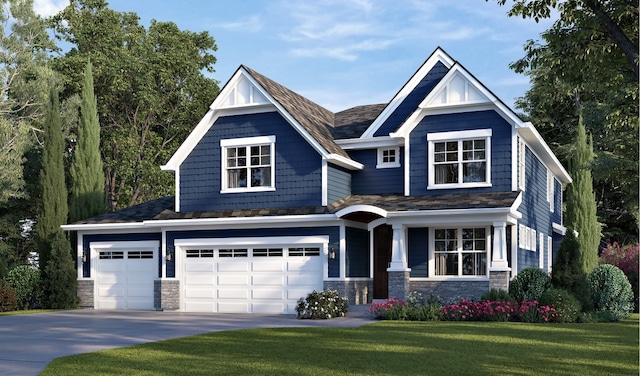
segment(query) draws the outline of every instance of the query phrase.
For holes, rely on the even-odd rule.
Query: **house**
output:
[[[554,253],[566,229],[562,224],[562,186],[572,179],[531,123],[524,122],[455,59],[438,47],[388,103],[360,106],[333,113],[245,66],[238,68],[188,137],[162,169],[175,174],[175,195],[63,226],[64,230],[77,231],[78,292],[82,306],[100,309],[146,309],[219,312],[293,313],[298,299],[315,289],[338,289],[353,305],[390,297],[405,298],[412,290],[447,297],[477,298],[491,288],[508,288],[509,280],[525,267],[536,266],[550,272]]]

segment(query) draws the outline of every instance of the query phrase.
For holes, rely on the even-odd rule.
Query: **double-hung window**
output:
[[[429,153],[428,162],[429,169],[428,184],[428,189],[435,189],[490,186],[491,142],[492,129],[484,129],[483,130],[461,131],[433,133],[427,135]]]
[[[220,143],[222,151],[222,174],[221,179],[222,183],[221,192],[226,193],[238,192],[275,190],[275,136],[262,136],[260,137],[254,137],[235,139],[221,140]]]
[[[457,276],[461,277],[470,276],[476,276],[487,277],[487,267],[488,247],[490,243],[490,232],[488,228],[482,227],[477,228],[439,228],[433,229],[432,244],[434,264],[434,274],[436,277],[445,276]]]

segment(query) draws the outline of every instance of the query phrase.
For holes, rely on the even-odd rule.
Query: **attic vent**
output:
[[[248,78],[243,75],[241,75],[236,81],[232,83],[231,90],[222,105],[224,107],[233,107],[249,105],[264,104],[268,104],[269,102],[255,86],[250,82]]]
[[[426,107],[437,107],[445,105],[470,104],[485,103],[491,101],[466,77],[458,71],[449,78],[439,84],[436,88],[434,93],[423,108]]]

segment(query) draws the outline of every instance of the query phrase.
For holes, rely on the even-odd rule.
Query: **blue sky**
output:
[[[120,11],[134,11],[140,16],[142,25],[148,26],[151,19],[175,22],[181,30],[208,31],[217,41],[215,72],[212,77],[224,85],[241,63],[335,112],[358,105],[388,102],[437,47],[441,47],[464,66],[509,106],[530,87],[527,77],[510,71],[508,64],[524,56],[523,45],[530,39],[539,39],[540,33],[551,26],[552,20],[544,20],[538,23],[528,19],[506,17],[507,7],[501,7],[491,0],[360,0],[111,0],[108,7]],[[68,4],[68,0],[35,0],[36,11],[44,15],[51,14]]]

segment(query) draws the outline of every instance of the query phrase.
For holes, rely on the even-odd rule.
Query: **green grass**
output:
[[[638,314],[629,319],[616,323],[570,324],[545,324],[466,322],[409,322],[387,321],[356,328],[293,328],[242,330],[212,333],[55,359],[41,375],[235,375],[506,375],[638,375],[639,337]]]
[[[0,312],[0,316],[5,316],[18,315],[29,314],[38,313],[51,312],[58,311],[60,310],[46,309],[33,309],[31,310],[20,310],[4,312]]]

